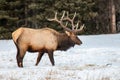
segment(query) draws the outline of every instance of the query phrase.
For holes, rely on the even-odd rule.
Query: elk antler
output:
[[[60,18],[60,20],[58,20],[58,18],[57,18],[57,12],[55,12],[55,17],[53,19],[48,19],[49,21],[55,21],[58,22],[61,25],[62,28],[70,32],[76,33],[82,31],[83,28],[84,28],[84,25],[82,26],[80,28],[78,27],[79,26],[80,21],[78,21],[76,25],[74,25],[74,20],[76,16],[76,11],[72,19],[71,18],[69,18],[69,13],[67,12],[67,16],[65,17],[65,11],[63,13],[62,17]],[[63,24],[63,21],[69,21],[71,23],[72,26],[72,30],[70,28],[67,28],[67,22],[66,25]],[[79,29],[78,29],[79,28]]]
[[[64,29],[71,32],[72,30],[66,27],[67,25],[68,24],[64,25],[62,21],[63,21],[65,15],[65,11],[64,11],[62,16],[59,21],[57,17],[57,12],[55,12],[55,17],[52,19],[47,19],[50,21],[55,21],[59,23],[63,29]]]
[[[79,20],[75,26],[74,21],[74,20],[76,16],[76,12],[75,11],[74,15],[72,19],[70,18],[69,17],[69,13],[67,11],[67,17],[64,18],[64,20],[69,20],[67,21],[71,22],[72,27],[72,31],[75,33],[82,31],[84,27],[84,23],[79,29],[79,25],[80,21]]]

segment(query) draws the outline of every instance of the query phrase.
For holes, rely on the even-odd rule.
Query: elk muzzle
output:
[[[78,37],[75,42],[75,44],[80,45],[82,44],[82,42]]]

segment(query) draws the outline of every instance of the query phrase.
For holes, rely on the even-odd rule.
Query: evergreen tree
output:
[[[8,38],[12,37],[8,34],[12,34],[11,33],[13,26],[15,26],[15,21],[19,19],[16,17],[18,12],[19,11],[14,9],[18,6],[17,5],[18,2],[13,0],[9,1],[10,0],[1,0],[0,3],[0,38]]]

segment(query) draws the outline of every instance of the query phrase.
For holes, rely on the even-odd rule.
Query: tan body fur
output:
[[[12,34],[14,42],[18,43],[16,42],[18,41],[19,46],[25,47],[27,47],[23,49],[27,49],[31,48],[32,52],[35,51],[39,51],[44,48],[45,49],[56,50],[57,44],[58,43],[54,43],[58,40],[57,39],[54,34],[59,34],[57,32],[49,28],[37,29],[23,28],[18,29],[17,31],[13,32],[13,36]],[[22,33],[22,35],[19,34]],[[20,40],[21,43],[19,43]],[[21,37],[18,37],[19,36]]]

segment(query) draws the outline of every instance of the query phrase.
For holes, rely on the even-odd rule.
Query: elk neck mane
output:
[[[57,38],[58,38],[58,45],[57,50],[64,50],[65,51],[71,47],[74,47],[75,43],[72,43],[74,42],[70,39],[69,35],[68,37],[66,33],[60,33]]]

